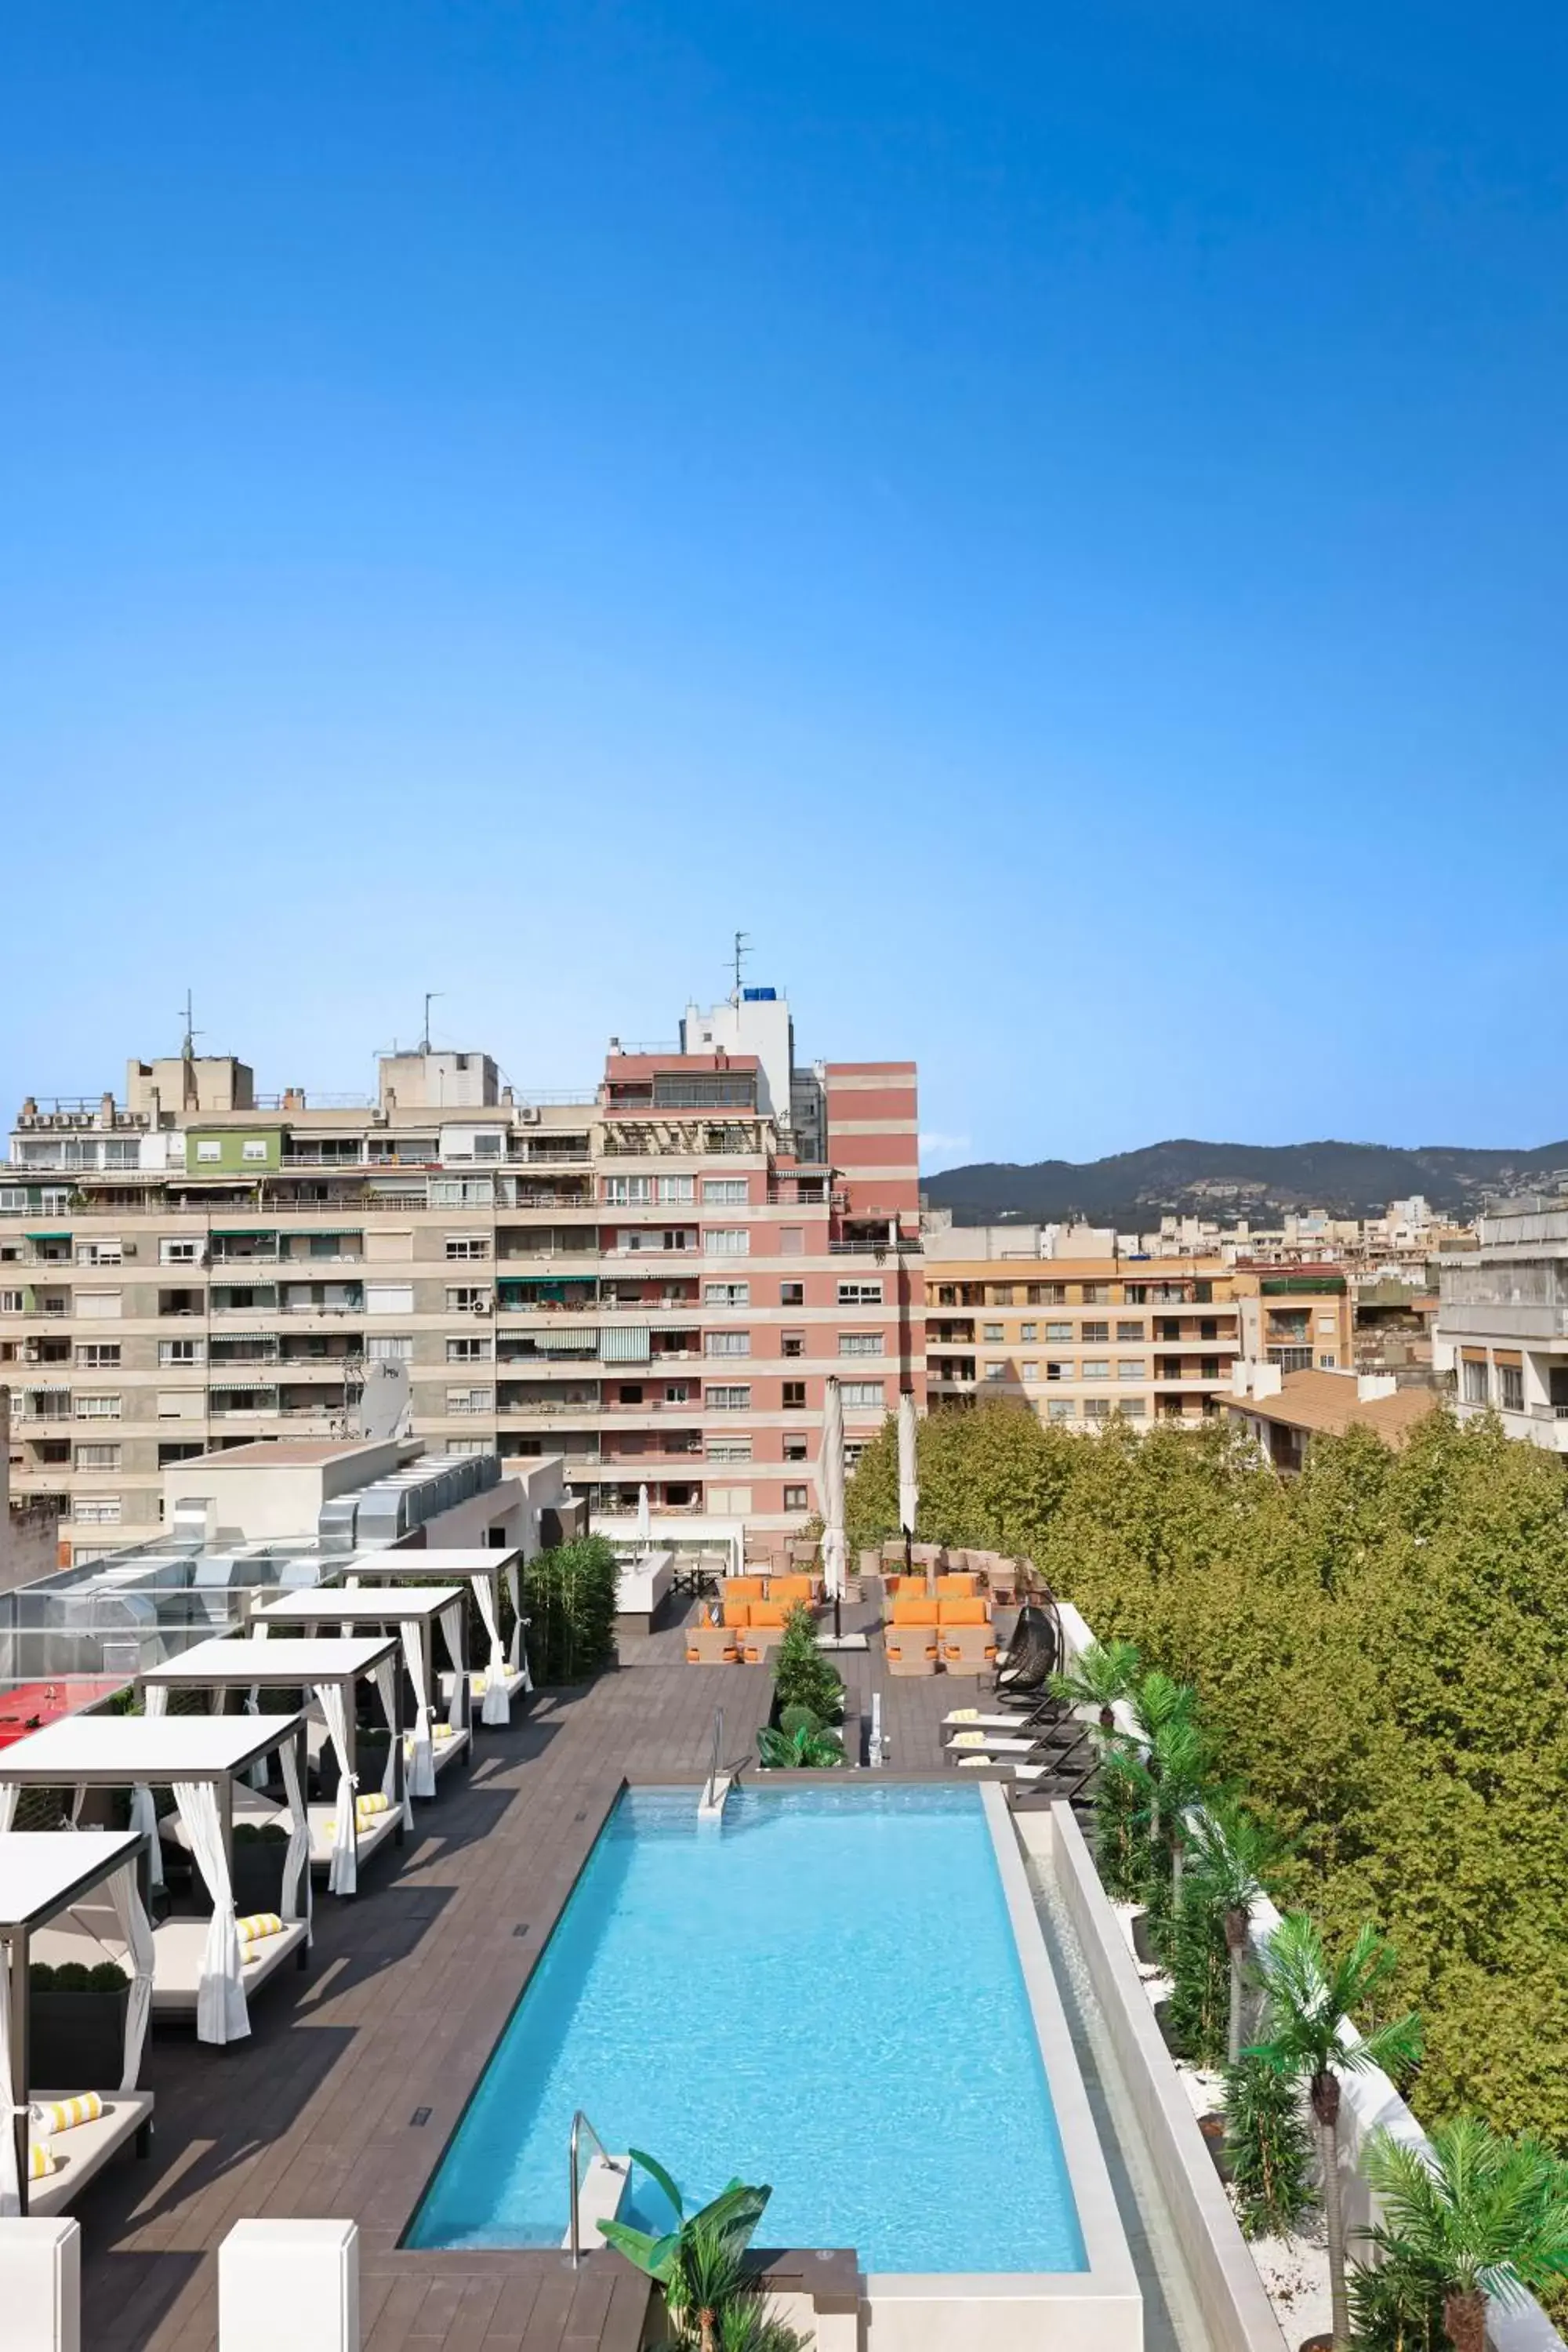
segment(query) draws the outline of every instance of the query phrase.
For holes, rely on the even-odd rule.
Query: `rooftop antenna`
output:
[[[192,992],[188,986],[186,998],[183,1008],[182,1066],[182,1087],[183,1108],[189,1109],[197,1107],[198,1094],[195,1067],[195,1041],[199,1033],[194,1028],[194,1003]]]
[[[738,1004],[741,1000],[742,967],[743,961],[752,952],[748,935],[738,929],[733,936],[733,990],[731,1001]]]
[[[443,995],[445,992],[426,992],[424,999],[424,1023],[419,1050],[422,1055],[428,1055],[432,1051],[430,1033],[430,1007],[432,1003]]]

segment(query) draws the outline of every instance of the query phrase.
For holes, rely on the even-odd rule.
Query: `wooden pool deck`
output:
[[[708,1770],[715,1706],[724,1706],[726,1753],[752,1755],[772,1688],[765,1668],[686,1666],[679,1631],[626,1641],[619,1669],[578,1690],[543,1695],[511,1729],[481,1736],[472,1774],[417,1816],[408,1846],[377,1857],[354,1904],[319,1896],[310,1973],[285,1970],[254,2004],[251,2038],[222,2052],[163,2032],[151,2041],[142,2082],[157,2095],[157,2130],[150,2159],[113,2165],[83,2195],[83,2343],[96,2352],[216,2352],[217,2244],[241,2217],[350,2217],[360,2224],[363,2352],[636,2352],[647,2304],[643,2284],[619,2259],[596,2253],[576,2272],[556,2252],[409,2252],[397,2243],[623,1780],[700,1782]],[[889,1679],[875,1634],[869,1650],[838,1656],[853,1701],[866,1713],[879,1690],[892,1769],[929,1771],[941,1764],[941,1716],[982,1686],[958,1678]],[[869,1602],[846,1611],[846,1631],[876,1619]]]

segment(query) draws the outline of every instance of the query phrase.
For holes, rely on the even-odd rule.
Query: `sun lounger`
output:
[[[394,1803],[385,1810],[371,1813],[360,1812],[357,1823],[356,1850],[358,1865],[362,1868],[371,1856],[390,1840],[395,1840],[402,1820],[401,1807]],[[307,1809],[311,1838],[310,1864],[313,1871],[327,1871],[331,1867],[338,1813],[336,1801],[310,1802]]]
[[[135,2139],[137,2155],[146,2154],[153,2107],[153,2094],[143,2091],[102,2093],[102,2115],[42,2139],[54,2159],[54,2169],[29,2181],[28,2211],[33,2218],[47,2218],[64,2211],[85,2187],[118,2151]],[[34,2107],[47,2105],[63,2095],[34,2089],[29,2101]],[[39,2144],[38,2137],[29,2129],[29,2147]]]

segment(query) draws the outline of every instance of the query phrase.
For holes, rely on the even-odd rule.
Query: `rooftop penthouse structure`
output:
[[[419,1050],[383,1056],[374,1101],[257,1092],[251,1066],[229,1055],[130,1062],[123,1097],[26,1099],[0,1176],[0,1382],[11,1387],[11,1487],[19,1506],[50,1501],[61,1511],[61,1559],[83,1560],[155,1534],[167,1468],[228,1445],[357,1434],[367,1374],[388,1362],[407,1369],[410,1431],[443,1454],[563,1455],[574,1491],[611,1513],[634,1509],[646,1485],[653,1509],[790,1527],[810,1512],[826,1377],[841,1376],[850,1456],[907,1388],[923,1399],[923,1295],[918,1209],[916,1069],[911,1062],[796,1064],[788,1002],[757,987],[707,1013],[689,1006],[678,1041],[651,1047],[611,1041],[599,1083],[561,1098],[519,1093],[488,1054]]]

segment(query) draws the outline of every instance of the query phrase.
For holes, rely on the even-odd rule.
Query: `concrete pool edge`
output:
[[[865,2278],[868,2352],[1037,2352],[1047,2326],[1054,2352],[1142,2352],[1142,2297],[1048,1951],[1037,1916],[1010,1809],[1000,1784],[986,1780],[980,1792],[1078,2215],[1088,2266],[1074,2272],[1001,2273],[870,2273]],[[1005,2143],[1009,2118],[998,2117],[998,2137]]]

